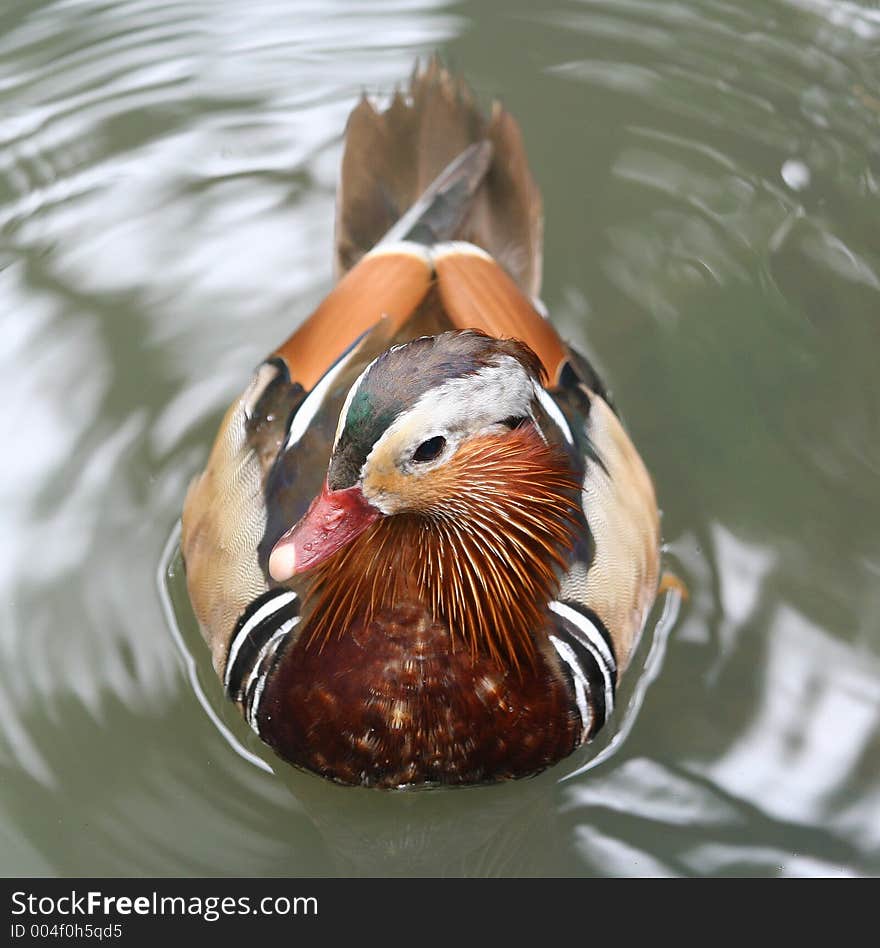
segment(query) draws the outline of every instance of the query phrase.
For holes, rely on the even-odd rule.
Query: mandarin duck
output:
[[[489,783],[539,773],[591,739],[612,713],[618,679],[627,666],[657,591],[660,544],[658,513],[652,481],[589,361],[561,339],[538,300],[542,260],[542,201],[528,166],[517,122],[496,101],[487,119],[465,84],[433,59],[381,112],[365,96],[348,118],[337,203],[335,250],[338,283],[308,319],[264,361],[224,417],[205,469],[193,482],[184,501],[181,541],[189,596],[224,689],[262,741],[291,764],[343,784],[388,788]]]

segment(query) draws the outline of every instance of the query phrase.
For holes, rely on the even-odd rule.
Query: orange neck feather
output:
[[[435,477],[442,477],[439,493],[436,478],[431,492],[444,500],[421,511],[385,517],[317,569],[305,603],[311,614],[305,631],[307,644],[324,643],[332,634],[344,635],[358,618],[366,624],[385,609],[404,602],[420,602],[451,630],[453,642],[459,641],[474,654],[483,649],[499,663],[506,661],[519,668],[521,659],[535,657],[532,633],[544,626],[546,603],[554,597],[558,586],[556,568],[565,566],[565,555],[571,548],[580,485],[561,450],[545,444],[531,424],[504,434],[475,439],[461,449]]]

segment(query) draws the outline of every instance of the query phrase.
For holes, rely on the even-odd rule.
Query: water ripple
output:
[[[8,873],[23,874],[877,875],[880,745],[880,555],[877,477],[880,472],[880,256],[876,236],[880,169],[880,15],[871,5],[827,0],[767,0],[747,5],[707,0],[564,0],[544,12],[525,0],[451,8],[430,0],[283,2],[23,0],[0,12],[0,280],[4,532],[0,636],[0,860]],[[153,581],[189,479],[202,463],[221,413],[254,364],[307,313],[330,285],[333,205],[344,118],[361,91],[384,94],[408,75],[413,58],[440,45],[485,95],[500,94],[520,118],[547,210],[546,302],[566,335],[596,358],[654,476],[663,508],[665,558],[691,589],[679,612],[655,615],[621,695],[619,715],[595,745],[536,780],[460,794],[382,795],[345,791],[278,765],[223,698],[190,614],[175,643],[168,617],[188,614],[179,574],[162,601]]]

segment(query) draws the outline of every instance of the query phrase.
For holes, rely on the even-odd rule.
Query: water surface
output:
[[[0,384],[5,452],[0,560],[0,873],[7,875],[234,875],[432,874],[679,875],[875,875],[880,873],[880,379],[876,370],[880,341],[880,15],[872,4],[818,0],[534,2],[510,0],[448,5],[430,0],[273,2],[15,0],[0,12]],[[415,57],[439,49],[488,101],[497,94],[520,120],[547,211],[544,298],[561,330],[597,362],[658,485],[668,563],[687,580],[692,597],[680,610],[662,600],[652,616],[617,719],[595,746],[536,779],[499,787],[431,794],[386,795],[341,789],[274,763],[222,699],[183,596],[172,537],[188,480],[202,465],[222,413],[264,355],[306,315],[331,285],[332,207],[345,117],[362,91],[385,94],[408,75]]]

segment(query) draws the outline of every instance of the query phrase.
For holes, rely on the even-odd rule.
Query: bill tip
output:
[[[277,582],[284,582],[290,579],[296,573],[296,557],[294,545],[290,543],[278,543],[270,555],[268,565],[270,577]]]

